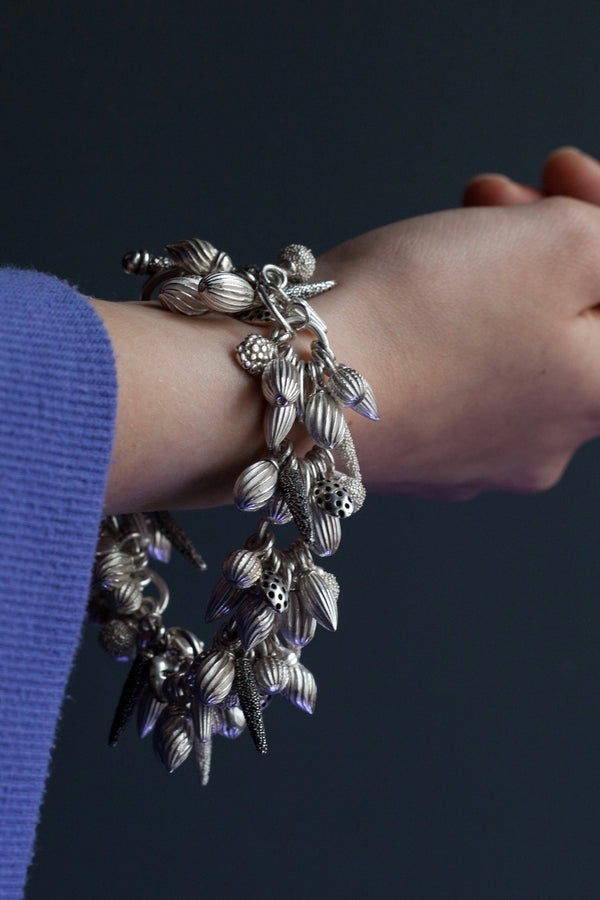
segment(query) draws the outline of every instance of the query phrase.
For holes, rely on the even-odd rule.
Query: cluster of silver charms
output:
[[[140,737],[153,733],[155,753],[170,773],[194,751],[204,785],[208,782],[213,735],[235,738],[247,727],[259,753],[268,750],[262,712],[276,693],[307,713],[313,713],[317,687],[313,675],[300,661],[301,651],[313,638],[317,624],[332,632],[337,629],[339,585],[313,558],[333,555],[341,542],[341,520],[361,508],[365,496],[357,456],[344,413],[347,407],[375,421],[379,416],[373,392],[360,372],[337,362],[330,348],[325,324],[307,301],[334,286],[335,282],[310,282],[316,266],[312,251],[301,245],[289,245],[279,252],[276,265],[234,268],[229,256],[202,239],[193,239],[166,246],[166,256],[155,256],[144,250],[126,254],[123,261],[126,272],[149,276],[140,299],[156,298],[165,309],[194,317],[219,312],[268,329],[268,336],[253,332],[236,348],[237,361],[247,372],[260,378],[267,405],[264,418],[266,454],[242,471],[234,486],[234,502],[241,511],[260,511],[260,524],[242,547],[228,554],[208,601],[205,618],[209,624],[224,618],[207,649],[195,634],[180,627],[165,627],[162,618],[170,597],[164,580],[150,567],[152,560],[168,563],[171,545],[199,569],[206,568],[203,559],[176,521],[165,511],[108,517],[103,520],[96,554],[89,614],[101,627],[100,644],[114,659],[132,662],[111,727],[109,741],[113,747],[136,709]],[[295,422],[303,424],[314,443],[303,458],[296,456],[289,434]],[[294,522],[300,536],[284,549],[276,547],[274,526]],[[300,360],[292,345],[296,333],[306,330],[314,335],[310,360]]]

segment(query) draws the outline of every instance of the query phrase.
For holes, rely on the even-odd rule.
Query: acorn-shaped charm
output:
[[[343,412],[333,398],[323,389],[318,389],[311,395],[306,404],[304,418],[305,426],[314,442],[323,448],[333,449],[344,437],[346,426]]]
[[[288,667],[289,675],[289,679],[287,684],[281,692],[284,697],[293,704],[307,713],[312,714],[315,708],[317,693],[317,686],[313,674],[304,666],[299,662]]]
[[[204,302],[211,310],[231,315],[241,312],[251,306],[254,301],[254,290],[247,280],[241,276],[230,272],[212,272],[202,277],[198,283],[198,291],[202,297]]]
[[[257,660],[254,665],[254,673],[259,690],[268,694],[276,694],[284,690],[289,681],[289,669],[279,660],[273,657],[270,656]]]
[[[306,646],[314,637],[317,623],[304,604],[300,602],[296,591],[292,589],[289,593],[289,600],[288,607],[279,624],[281,634],[289,644],[299,648]]]
[[[209,241],[194,238],[166,245],[166,249],[170,257],[179,268],[192,275],[202,275],[214,269],[218,269],[222,271],[230,271],[234,266],[228,254],[218,251]]]
[[[275,611],[269,603],[262,599],[262,594],[253,596],[247,595],[238,606],[235,611],[235,619],[239,637],[245,650],[251,650],[263,641],[272,633],[275,620]]]
[[[285,407],[295,402],[300,393],[299,372],[295,364],[286,358],[277,356],[266,365],[262,373],[262,388],[263,394],[269,403],[277,407]]]
[[[243,596],[243,591],[233,585],[222,576],[213,588],[207,606],[205,614],[205,622],[210,623],[232,611]]]
[[[327,582],[321,577],[324,573],[320,566],[301,572],[296,579],[296,590],[300,603],[303,604],[312,617],[328,630],[335,631],[338,623],[338,612],[337,603]]]
[[[156,754],[170,774],[188,758],[193,746],[193,731],[191,721],[187,714],[182,711],[167,708],[161,713],[154,729],[154,747]]]
[[[327,514],[317,506],[313,506],[313,516],[314,540],[311,546],[312,551],[319,556],[330,556],[334,554],[339,547],[341,540],[341,522],[340,518]]]
[[[238,508],[243,511],[254,511],[263,507],[273,495],[277,486],[279,471],[278,467],[273,460],[265,459],[256,462],[247,467],[239,476],[234,487],[234,500]]]
[[[379,413],[377,405],[372,389],[364,377],[356,369],[340,364],[331,376],[327,385],[327,390],[341,405],[351,407],[362,415],[374,420],[379,420]]]
[[[214,705],[220,703],[227,697],[231,690],[235,673],[234,657],[229,651],[220,648],[206,651],[199,656],[192,670],[195,683],[195,691],[198,698],[204,705]]]
[[[264,418],[264,430],[266,443],[271,451],[276,451],[277,449],[289,433],[296,419],[297,411],[295,405],[291,404],[283,406],[274,406],[270,405],[266,408]]]
[[[240,589],[247,589],[260,580],[262,573],[262,568],[259,556],[252,551],[244,549],[234,551],[227,556],[223,563],[223,574],[226,580],[234,587]]]

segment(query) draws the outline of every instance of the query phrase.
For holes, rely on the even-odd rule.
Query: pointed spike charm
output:
[[[235,687],[246,722],[248,730],[259,753],[266,754],[268,750],[264,725],[261,708],[261,700],[251,662],[246,656],[236,658],[235,667]]]
[[[140,652],[136,657],[129,671],[120,696],[110,730],[108,742],[110,746],[115,747],[135,708],[142,692],[147,682],[151,655]]]
[[[207,566],[202,557],[185,531],[173,516],[166,510],[151,512],[151,516],[159,530],[166,536],[176,550],[189,562],[195,567],[202,571],[206,570]]]

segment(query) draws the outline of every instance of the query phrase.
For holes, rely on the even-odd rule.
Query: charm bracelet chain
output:
[[[209,779],[213,735],[236,738],[246,727],[259,753],[268,751],[262,712],[276,693],[306,712],[313,713],[316,699],[315,677],[300,661],[302,649],[313,639],[317,624],[332,632],[337,628],[339,587],[335,576],[317,565],[314,558],[333,555],[341,542],[341,520],[361,508],[365,496],[357,456],[344,413],[345,407],[376,421],[379,416],[373,392],[364,377],[354,369],[337,362],[329,344],[326,325],[308,301],[336,284],[332,281],[311,282],[316,260],[307,246],[292,244],[280,251],[276,265],[234,268],[230,257],[202,239],[191,239],[166,246],[166,256],[155,256],[144,250],[126,254],[122,263],[127,273],[148,276],[140,298],[149,301],[156,292],[161,305],[172,312],[192,316],[220,313],[269,330],[269,336],[251,332],[236,349],[237,361],[249,374],[260,377],[266,405],[264,420],[266,455],[242,471],[234,487],[234,502],[241,511],[260,511],[260,523],[243,547],[228,554],[207,603],[205,618],[208,624],[224,618],[208,647],[189,629],[162,624],[170,593],[164,579],[150,567],[151,561],[168,562],[172,546],[200,570],[207,566],[183,529],[166,510],[104,517],[101,525],[90,592],[89,615],[100,626],[99,643],[113,659],[131,662],[110,730],[109,743],[114,746],[134,712],[141,738],[152,732],[156,755],[170,773],[194,753],[203,785]],[[288,435],[296,421],[304,426],[314,444],[302,459],[297,456]],[[274,526],[294,522],[299,536],[285,549],[276,548]],[[309,362],[299,359],[293,347],[294,336],[305,329],[314,335]]]

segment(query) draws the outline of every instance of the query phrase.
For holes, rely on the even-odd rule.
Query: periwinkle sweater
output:
[[[94,309],[75,289],[53,277],[32,271],[0,270],[0,794],[0,899],[17,900],[22,896],[57,723],[83,620],[111,452],[116,411],[116,371],[110,339]]]

